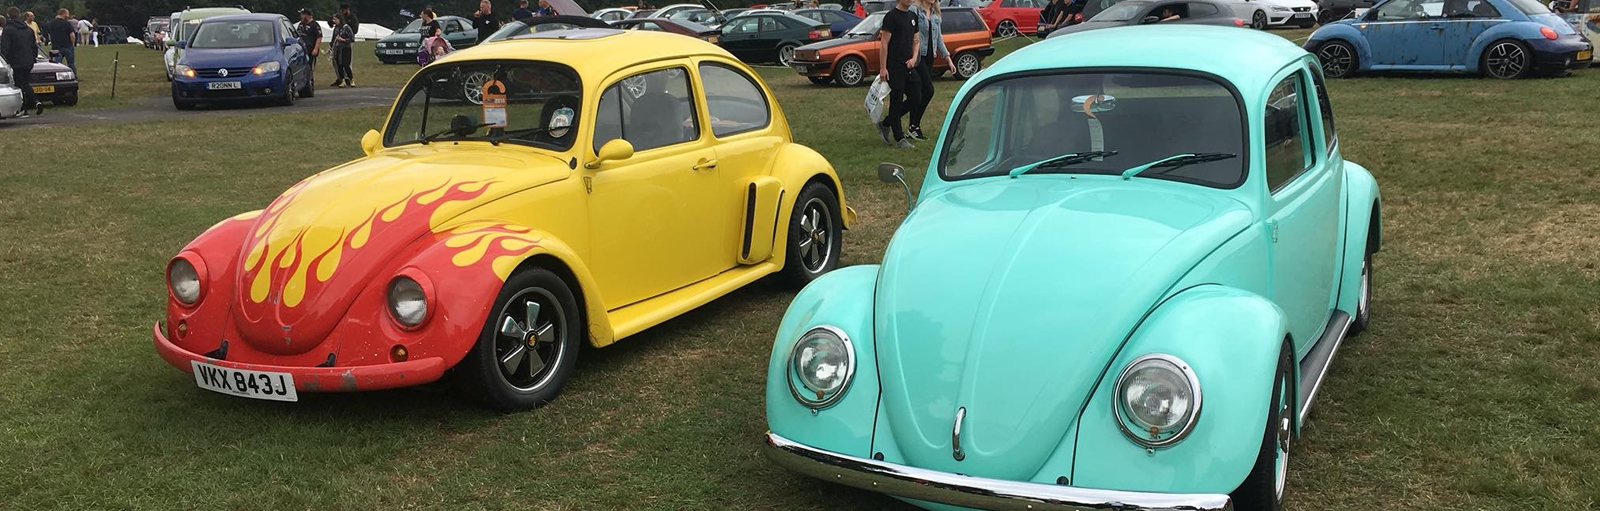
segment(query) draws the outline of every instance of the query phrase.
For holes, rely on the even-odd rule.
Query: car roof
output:
[[[244,9],[229,7],[212,7],[208,8],[192,8],[181,11],[175,12],[171,15],[178,17],[179,20],[184,22],[224,15],[247,14],[251,12]]]
[[[1308,56],[1306,51],[1285,38],[1262,31],[1232,27],[1193,25],[1147,25],[1090,30],[1052,38],[1025,47],[992,64],[982,74],[989,76],[1007,73],[1063,68],[1132,67],[1190,70],[1212,74],[1231,82],[1248,96],[1254,89],[1268,87],[1270,79],[1281,69]],[[1101,51],[1080,51],[1085,48],[1105,48]]]
[[[223,22],[228,21],[274,21],[288,19],[284,15],[269,13],[251,13],[249,14],[233,14],[217,16],[207,18],[202,22],[208,22],[219,21]]]
[[[576,70],[587,83],[594,83],[620,69],[637,64],[659,60],[692,56],[718,56],[737,62],[727,51],[716,45],[697,38],[665,32],[605,29],[577,29],[552,31],[487,43],[447,55],[439,62],[453,62],[475,60],[534,60],[564,64]]]

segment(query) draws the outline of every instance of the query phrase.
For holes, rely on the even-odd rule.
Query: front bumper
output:
[[[826,60],[808,61],[804,61],[796,59],[790,62],[790,67],[801,75],[809,77],[823,78],[831,76],[834,62]]]
[[[56,81],[52,78],[51,80],[39,81],[34,81],[30,82],[30,86],[34,88],[36,98],[40,101],[51,101],[64,100],[68,98],[72,98],[78,96],[79,84],[77,81]],[[39,90],[52,90],[47,93],[39,92]]]
[[[1268,26],[1299,25],[1315,24],[1315,12],[1292,12],[1268,11]]]
[[[192,374],[191,360],[218,366],[246,370],[290,373],[298,392],[348,392],[387,389],[417,385],[435,381],[442,377],[447,368],[444,359],[436,357],[384,364],[359,366],[329,367],[278,366],[243,363],[212,358],[185,350],[169,341],[159,322],[154,325],[153,336],[156,352],[171,366]]]
[[[177,99],[192,101],[214,101],[275,99],[283,96],[285,88],[281,71],[260,75],[248,74],[241,77],[215,78],[198,78],[178,77],[172,82],[173,96]],[[208,84],[213,82],[240,82],[240,88],[232,89],[210,90]]]
[[[922,469],[834,453],[805,446],[769,432],[766,435],[764,452],[767,457],[787,470],[823,480],[898,497],[964,507],[999,510],[1074,511],[1114,510],[1209,511],[1232,510],[1230,496],[1221,494],[1175,494],[1117,491],[982,478]]]
[[[0,88],[0,119],[14,117],[20,114],[23,104],[21,90],[8,85]]]

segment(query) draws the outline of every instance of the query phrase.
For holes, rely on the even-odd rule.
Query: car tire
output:
[[[456,382],[468,396],[493,409],[510,412],[533,409],[555,399],[575,368],[581,339],[586,338],[583,312],[569,284],[558,275],[544,268],[532,268],[514,273],[500,289],[477,341],[453,371]]]
[[[840,60],[836,67],[834,74],[835,80],[838,84],[848,87],[854,87],[862,84],[866,81],[867,75],[865,64],[861,58],[857,57],[847,57]]]
[[[1020,33],[1015,23],[1011,20],[1003,20],[998,23],[995,33],[997,37],[1014,37],[1020,35]]]
[[[819,182],[807,184],[795,201],[789,224],[786,246],[786,258],[783,275],[787,282],[797,288],[805,285],[838,266],[842,244],[842,234],[843,226],[838,199],[827,186]]]
[[[1371,312],[1372,279],[1373,267],[1373,254],[1370,241],[1364,254],[1360,278],[1360,289],[1356,311],[1350,327],[1349,336],[1354,336],[1363,332],[1369,327]]]
[[[830,85],[833,81],[832,77],[807,77],[810,82],[816,85]]]
[[[1332,10],[1324,9],[1318,12],[1317,19],[1317,23],[1325,25],[1337,20],[1334,20]]]
[[[1295,411],[1292,348],[1287,339],[1281,345],[1265,427],[1256,462],[1244,481],[1231,495],[1236,509],[1240,511],[1282,511],[1286,490],[1286,478],[1288,466],[1289,446],[1293,436],[1292,425]]]
[[[1318,47],[1316,55],[1321,65],[1325,78],[1346,78],[1354,75],[1359,68],[1359,56],[1353,46],[1343,40],[1332,40]]]
[[[1490,43],[1485,49],[1480,58],[1480,71],[1485,77],[1506,80],[1521,78],[1527,76],[1532,69],[1532,53],[1524,43],[1510,39],[1502,39]]]
[[[956,68],[952,71],[956,77],[964,80],[970,78],[982,70],[982,59],[976,54],[972,52],[961,52],[955,56],[954,60]]]
[[[1252,15],[1250,27],[1255,29],[1262,30],[1266,30],[1268,27],[1268,17],[1264,11],[1258,10]]]
[[[315,84],[314,79],[307,79],[306,82],[305,87],[299,90],[299,96],[305,98],[311,98],[315,96]]]
[[[778,46],[776,52],[779,63],[785,66],[789,66],[794,59],[794,53],[797,46],[789,43],[785,43]]]
[[[283,87],[283,96],[279,99],[279,103],[284,106],[294,106],[297,100],[297,96],[293,86],[293,74],[286,74],[285,77]]]
[[[1305,29],[1314,27],[1317,24],[1315,20],[1311,20],[1298,25],[1297,24],[1298,28]]]

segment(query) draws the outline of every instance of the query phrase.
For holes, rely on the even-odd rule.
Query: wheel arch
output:
[[[602,299],[598,291],[598,286],[588,268],[571,248],[559,239],[539,231],[537,237],[538,247],[517,262],[511,273],[519,272],[536,267],[551,271],[561,278],[571,287],[577,300],[582,304],[581,311],[585,325],[585,336],[592,347],[602,347],[617,341]]]
[[[1381,211],[1381,199],[1376,181],[1370,172],[1358,164],[1346,160],[1345,165],[1347,200],[1344,241],[1337,308],[1355,318],[1359,301],[1361,266],[1365,259],[1365,251],[1370,243],[1373,252],[1380,251],[1382,244]]]
[[[1503,41],[1510,41],[1520,44],[1527,51],[1533,51],[1532,47],[1525,41],[1531,37],[1542,37],[1535,28],[1531,32],[1517,22],[1498,24],[1486,30],[1475,39],[1467,52],[1466,71],[1470,73],[1481,73],[1483,57],[1491,45]],[[1530,55],[1530,64],[1533,59]]]
[[[1350,45],[1355,49],[1358,60],[1355,71],[1362,71],[1369,68],[1372,61],[1372,54],[1371,47],[1358,30],[1350,26],[1341,24],[1325,25],[1314,33],[1311,40],[1312,44],[1310,49],[1314,53],[1324,45],[1336,41],[1342,42]],[[1325,30],[1328,34],[1322,34]]]

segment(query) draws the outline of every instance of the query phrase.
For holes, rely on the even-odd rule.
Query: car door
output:
[[[1441,63],[1463,71],[1476,59],[1476,55],[1469,55],[1470,50],[1477,39],[1492,26],[1505,22],[1498,10],[1488,0],[1447,0],[1444,4],[1445,18],[1442,22],[1444,26],[1442,33],[1441,49],[1442,53]]]
[[[741,60],[749,61],[755,58],[752,52],[760,33],[760,16],[750,16],[736,19],[723,26],[722,36],[719,44]]]
[[[1364,29],[1357,25],[1369,43],[1373,66],[1396,67],[1417,67],[1441,64],[1443,60],[1443,18],[1430,15],[1429,10],[1437,14],[1442,11],[1442,0],[1392,0],[1371,11]]]
[[[281,41],[295,36],[295,28],[285,19],[281,19],[278,24],[280,35],[277,40],[282,47],[285,60],[291,71],[298,77],[306,77],[311,80],[309,70],[312,63],[308,53],[309,49],[305,48],[302,43],[297,40],[294,44],[282,45]]]
[[[1341,236],[1341,199],[1343,192],[1342,162],[1330,161],[1329,153],[1319,149],[1327,143],[1317,133],[1317,106],[1308,68],[1298,65],[1296,70],[1281,79],[1267,96],[1260,155],[1265,169],[1267,228],[1271,243],[1271,297],[1287,314],[1291,334],[1298,353],[1303,353],[1314,344],[1332,312]]]
[[[732,266],[733,254],[725,249],[723,220],[727,203],[718,200],[722,183],[710,137],[704,136],[687,62],[655,63],[614,75],[599,97],[591,148],[596,154],[603,144],[614,139],[628,140],[635,148],[630,159],[603,163],[599,169],[585,171],[590,181],[589,208],[591,243],[588,262],[608,310],[632,304],[716,275]]]
[[[477,44],[476,32],[468,29],[460,20],[452,19],[444,22],[442,28],[446,40],[456,49],[463,49],[471,47]]]
[[[792,31],[784,21],[775,16],[760,16],[759,36],[753,45],[754,57],[761,62],[779,61],[777,49],[780,43],[790,36]]]
[[[704,99],[706,117],[715,145],[717,165],[723,182],[719,202],[724,212],[718,228],[729,234],[721,240],[722,251],[739,262],[754,264],[764,261],[770,256],[775,218],[770,212],[775,211],[780,186],[774,178],[760,179],[769,175],[777,151],[786,141],[772,130],[773,103],[756,79],[730,63],[708,57],[697,62],[697,73]],[[759,189],[760,205],[752,201],[751,186]],[[749,221],[748,216],[757,216],[766,221]]]

